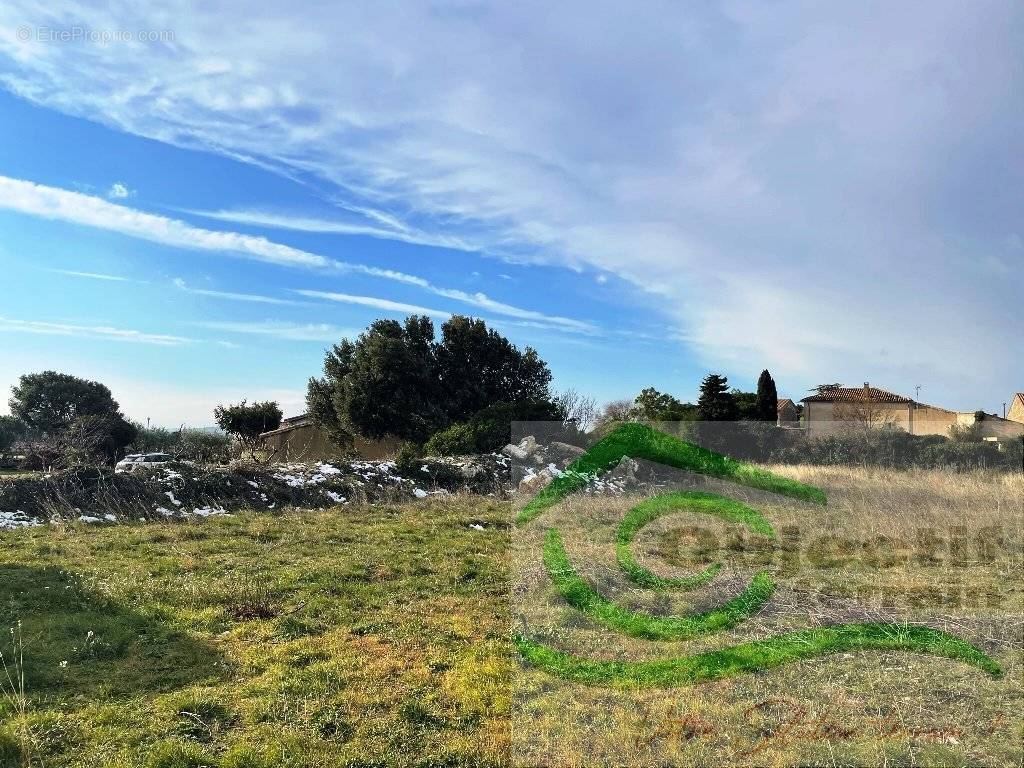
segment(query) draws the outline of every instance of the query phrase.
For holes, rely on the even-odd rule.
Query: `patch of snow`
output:
[[[13,512],[0,511],[0,530],[4,530],[41,525],[40,521],[31,518],[22,511],[18,510]]]
[[[346,502],[346,497],[334,491],[326,490],[324,493],[336,503],[340,504]]]
[[[208,517],[218,515],[230,515],[227,511],[222,508],[212,507],[197,507],[189,514],[202,517]]]
[[[82,515],[77,518],[79,522],[89,524],[98,523],[102,522],[101,518],[86,515]]]
[[[414,488],[413,493],[416,498],[424,498],[429,495],[427,492],[419,488]]]

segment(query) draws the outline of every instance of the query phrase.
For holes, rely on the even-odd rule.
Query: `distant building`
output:
[[[778,426],[789,427],[795,427],[799,426],[799,412],[797,407],[791,399],[788,398],[778,399],[777,408],[777,422]]]
[[[1020,402],[1022,418],[1020,422],[980,412],[959,412],[918,402],[904,396],[865,384],[861,387],[827,386],[802,400],[805,406],[804,423],[810,434],[825,434],[860,427],[899,429],[913,435],[938,435],[949,437],[953,426],[966,427],[977,425],[980,437],[986,440],[1001,441],[1021,436],[1024,432],[1024,401]]]
[[[1024,393],[1016,393],[1013,398],[1011,405],[1007,414],[1007,419],[1024,424]]]
[[[325,431],[314,423],[307,413],[297,416],[283,419],[279,428],[262,434],[267,453],[271,455],[273,460],[283,462],[324,461],[352,456],[372,460],[393,459],[402,445],[398,439],[372,440],[356,437],[350,449],[341,449],[332,442]]]

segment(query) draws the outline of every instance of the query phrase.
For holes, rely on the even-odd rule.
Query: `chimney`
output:
[[[870,388],[869,383],[870,382],[864,382],[864,389],[866,393]]]

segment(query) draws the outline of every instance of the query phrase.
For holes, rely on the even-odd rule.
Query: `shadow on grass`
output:
[[[212,646],[116,602],[85,587],[79,575],[56,568],[0,565],[0,650],[10,668],[16,649],[11,630],[20,624],[26,692],[31,698],[39,695],[73,697],[104,695],[135,695],[165,691],[206,680],[216,680],[224,675],[220,655]]]

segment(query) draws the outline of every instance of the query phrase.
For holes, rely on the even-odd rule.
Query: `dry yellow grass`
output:
[[[705,589],[665,597],[633,588],[616,569],[613,545],[617,523],[636,499],[570,498],[537,526],[522,531],[514,543],[519,580],[514,590],[514,613],[533,636],[584,657],[634,661],[665,658],[720,648],[798,628],[850,621],[912,621],[948,631],[982,647],[1002,665],[1007,676],[997,680],[957,661],[895,652],[840,654],[697,686],[663,690],[617,691],[563,682],[531,668],[521,672],[513,712],[514,749],[519,762],[555,765],[970,765],[1017,766],[1022,765],[1021,566],[1024,478],[1001,474],[773,466],[770,471],[825,489],[830,501],[825,509],[711,481],[686,481],[749,503],[771,520],[780,539],[778,546],[752,535],[738,536],[735,526],[680,515],[656,520],[638,536],[633,549],[645,565],[663,576],[683,576],[720,559],[727,569]],[[755,570],[769,569],[778,584],[775,595],[762,612],[728,632],[679,643],[656,643],[624,637],[581,616],[552,592],[539,558],[542,525],[558,524],[574,565],[599,590],[631,608],[673,614],[705,609],[735,594]]]

